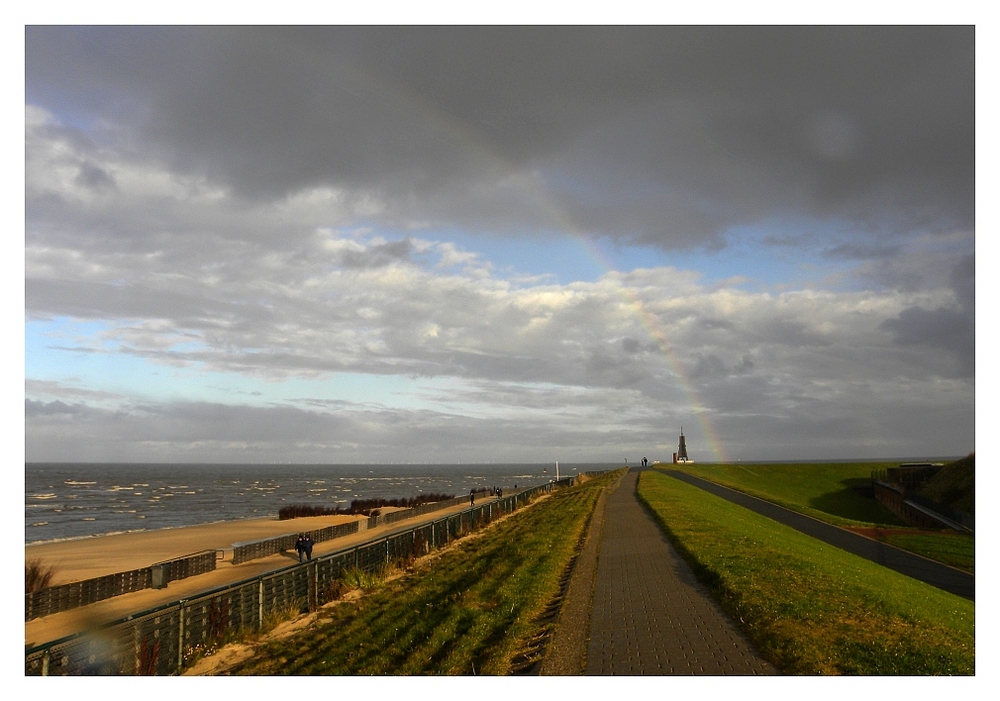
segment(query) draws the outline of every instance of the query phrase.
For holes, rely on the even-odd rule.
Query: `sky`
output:
[[[24,442],[26,461],[385,463],[670,461],[681,428],[696,462],[961,456],[975,450],[976,32],[971,26],[539,26],[529,27],[339,26],[67,26],[27,26],[24,33]]]

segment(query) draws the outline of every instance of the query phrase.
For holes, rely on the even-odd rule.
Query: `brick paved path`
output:
[[[585,673],[592,675],[659,675],[678,674],[731,675],[776,674],[777,670],[758,655],[749,642],[697,581],[687,564],[680,558],[636,497],[637,471],[629,470],[617,490],[607,497],[590,621],[590,639],[587,649]]]

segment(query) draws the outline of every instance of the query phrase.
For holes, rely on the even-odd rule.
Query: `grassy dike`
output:
[[[908,527],[871,497],[863,496],[851,487],[869,484],[871,471],[893,466],[899,463],[809,463],[805,464],[705,464],[670,467],[766,500],[837,526],[860,529],[868,536],[900,548],[969,572],[975,572],[975,539],[973,535],[948,531],[930,532]]]
[[[721,464],[669,465],[670,469],[679,469],[699,477],[766,500],[838,526],[883,526],[897,527],[906,525],[873,499],[860,496],[851,486],[869,484],[872,471],[897,465],[899,463],[807,463],[803,464]]]
[[[791,674],[931,675],[975,673],[974,603],[917,581],[823,543],[656,471],[641,474],[637,491],[677,549],[764,655],[784,672]]]
[[[602,489],[618,476],[618,472],[588,480],[575,488],[558,491],[446,551],[432,561],[418,566],[403,577],[386,583],[357,600],[325,609],[317,622],[296,636],[262,645],[253,657],[228,673],[248,675],[363,675],[510,674],[530,666],[538,657],[552,625],[547,610],[560,593],[563,580]]]

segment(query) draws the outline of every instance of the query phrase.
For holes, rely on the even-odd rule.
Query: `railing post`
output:
[[[263,576],[258,581],[258,630],[263,629],[264,609],[264,589]]]
[[[185,628],[184,623],[184,606],[185,600],[181,600],[179,603],[178,613],[179,613],[178,651],[177,656],[177,672],[180,673],[183,665],[184,639]]]
[[[48,676],[51,654],[51,648],[46,648],[43,654],[42,661],[42,670],[41,672],[42,676]]]
[[[313,569],[313,610],[318,609],[320,605],[319,598],[319,585],[318,566],[318,562],[314,561],[312,569]]]

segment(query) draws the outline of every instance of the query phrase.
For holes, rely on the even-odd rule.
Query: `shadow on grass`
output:
[[[820,495],[809,500],[809,506],[824,513],[841,518],[888,526],[906,526],[903,522],[879,503],[873,496],[868,478],[851,478],[841,482],[844,487],[839,490]]]

